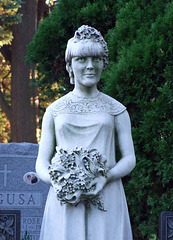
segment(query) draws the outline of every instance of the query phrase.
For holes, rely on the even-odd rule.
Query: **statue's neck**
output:
[[[97,97],[99,93],[99,92],[96,86],[92,87],[88,87],[84,88],[74,87],[74,90],[71,92],[76,96],[82,98],[90,98]]]

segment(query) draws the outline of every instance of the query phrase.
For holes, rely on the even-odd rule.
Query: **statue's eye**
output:
[[[86,58],[84,57],[79,57],[78,56],[77,61],[81,62],[81,63],[86,61]]]
[[[93,57],[93,60],[97,62],[100,61],[102,61],[102,57]]]

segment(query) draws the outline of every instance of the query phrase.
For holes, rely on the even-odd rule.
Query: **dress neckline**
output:
[[[79,96],[75,93],[72,91],[70,91],[71,95],[77,98],[77,99],[84,100],[90,100],[97,99],[100,94],[99,90],[98,92],[95,96],[91,97],[85,97]]]

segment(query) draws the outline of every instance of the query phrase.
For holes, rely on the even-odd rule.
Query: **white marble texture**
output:
[[[48,168],[55,151],[55,147],[68,148],[82,147],[88,149],[96,149],[107,158],[107,166],[109,170],[106,178],[101,176],[93,180],[93,184],[97,186],[94,191],[85,193],[88,198],[92,198],[98,194],[102,196],[104,206],[107,211],[102,211],[93,206],[87,209],[82,201],[76,206],[71,206],[61,205],[56,196],[52,185],[48,195],[41,231],[40,240],[132,240],[132,235],[127,205],[121,178],[130,173],[135,165],[135,157],[133,143],[131,133],[131,126],[129,116],[125,107],[120,103],[114,99],[98,91],[97,86],[100,76],[105,64],[104,54],[105,50],[105,45],[92,39],[92,36],[90,39],[77,41],[72,44],[76,48],[71,49],[71,60],[67,60],[67,67],[72,83],[74,80],[74,90],[50,105],[44,115],[42,127],[42,134],[36,166],[37,173],[42,180],[51,186],[51,183]],[[117,139],[122,157],[116,164],[115,147],[115,142]],[[84,27],[84,31],[88,31],[87,27]]]

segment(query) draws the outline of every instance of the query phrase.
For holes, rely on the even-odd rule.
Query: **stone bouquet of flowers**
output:
[[[76,206],[82,200],[88,207],[92,204],[98,207],[98,209],[105,211],[102,201],[101,197],[99,195],[93,198],[88,198],[82,195],[83,193],[93,191],[95,190],[96,186],[92,185],[92,181],[97,177],[102,176],[107,177],[106,158],[102,155],[95,149],[84,149],[81,147],[77,147],[74,149],[68,149],[56,148],[57,152],[55,156],[52,160],[52,164],[49,167],[49,172],[54,189],[58,199],[62,204],[72,205]]]

